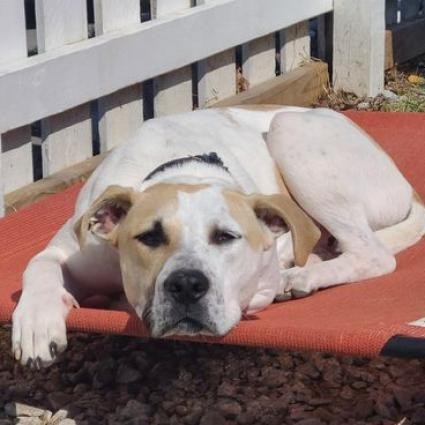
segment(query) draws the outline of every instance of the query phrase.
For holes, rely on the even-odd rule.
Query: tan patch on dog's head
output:
[[[287,196],[279,194],[277,195],[266,195],[256,194],[248,196],[234,191],[225,191],[224,196],[228,204],[230,213],[239,224],[244,231],[246,238],[253,249],[259,249],[259,247],[266,249],[270,248],[272,241],[270,235],[277,237],[289,229],[292,234],[295,262],[298,266],[303,266],[306,262],[309,255],[320,238],[320,231],[313,222],[298,205]],[[265,226],[270,230],[266,232]]]
[[[267,249],[271,245],[272,241],[267,236],[263,230],[252,208],[247,201],[246,195],[235,191],[227,190],[222,193],[225,199],[231,216],[240,226],[246,239],[253,250]]]
[[[162,184],[150,186],[145,192],[137,192],[132,189],[118,186],[111,186],[96,200],[83,217],[79,219],[74,227],[80,245],[84,246],[88,231],[107,241],[118,248],[124,287],[128,300],[133,304],[149,300],[153,292],[155,279],[166,261],[175,251],[179,244],[181,226],[176,216],[177,204],[177,197],[179,192],[194,192],[204,189],[206,185]]]

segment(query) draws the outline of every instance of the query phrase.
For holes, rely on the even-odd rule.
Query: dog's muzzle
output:
[[[203,299],[209,291],[210,285],[209,279],[202,271],[195,269],[180,269],[171,273],[165,280],[163,285],[165,297],[170,307],[166,314],[166,319],[167,325],[163,331],[167,334],[177,333],[184,334],[197,334],[202,332],[213,333],[213,331],[206,307]]]

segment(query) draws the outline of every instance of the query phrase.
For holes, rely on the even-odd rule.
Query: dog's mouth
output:
[[[216,335],[216,332],[208,325],[192,317],[186,316],[174,322],[165,326],[159,334],[158,337],[163,337],[180,335],[185,336],[207,335],[211,336]]]
[[[185,317],[177,322],[175,326],[175,329],[182,332],[190,334],[195,334],[200,332],[205,329],[205,326],[199,321],[190,317]]]

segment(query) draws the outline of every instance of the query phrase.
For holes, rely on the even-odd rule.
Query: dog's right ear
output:
[[[74,225],[74,230],[81,248],[84,246],[87,237],[87,233],[90,232],[100,238],[107,240],[116,246],[116,231],[119,224],[125,217],[128,211],[134,203],[135,193],[133,189],[115,185],[108,187],[94,202],[89,209]]]

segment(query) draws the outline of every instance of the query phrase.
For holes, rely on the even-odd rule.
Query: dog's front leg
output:
[[[79,249],[78,244],[73,236],[71,224],[69,221],[58,233],[50,243],[46,249],[32,259],[25,270],[23,277],[23,291],[18,304],[13,314],[12,349],[15,358],[23,364],[39,368],[48,365],[54,361],[58,353],[64,350],[67,344],[65,320],[67,315],[73,306],[78,305],[74,297],[66,288],[63,268],[67,258]]]

